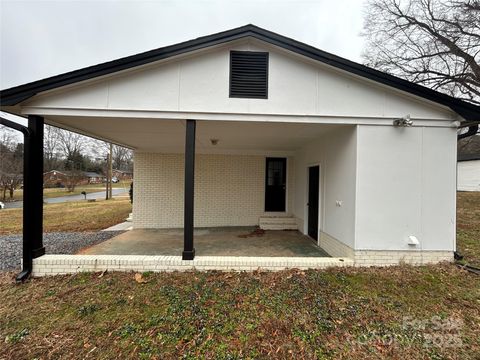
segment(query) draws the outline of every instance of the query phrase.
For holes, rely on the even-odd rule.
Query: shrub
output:
[[[130,199],[130,201],[133,205],[133,180],[130,185],[129,195]]]

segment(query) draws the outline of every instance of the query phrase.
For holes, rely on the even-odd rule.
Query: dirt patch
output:
[[[237,236],[240,238],[246,238],[257,237],[261,237],[265,235],[265,230],[259,228],[255,228],[254,230],[249,233],[245,234],[241,234]]]

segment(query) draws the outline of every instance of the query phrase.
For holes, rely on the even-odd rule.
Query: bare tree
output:
[[[57,169],[61,167],[60,164],[61,161],[60,156],[58,134],[57,128],[47,125],[46,124],[44,131],[44,171],[49,171]]]
[[[367,65],[449,94],[460,97],[473,103],[480,104],[480,0],[368,0],[364,28],[364,35],[368,39],[364,58]]]
[[[17,142],[14,133],[11,129],[2,126],[0,129],[0,187],[2,191],[2,197],[5,202],[7,192],[9,193],[10,199],[13,199],[14,191],[23,183],[23,144]]]
[[[73,157],[77,154],[83,153],[87,145],[88,138],[80,134],[54,127],[52,127],[48,130],[52,132],[51,136],[56,143],[56,149],[61,153],[62,157],[67,158]]]
[[[72,192],[75,190],[76,186],[80,184],[85,178],[83,171],[77,170],[69,170],[71,171],[66,171],[65,181],[65,185],[67,189],[68,192]]]
[[[7,148],[11,148],[12,144],[13,144],[17,141],[15,141],[14,130],[5,126],[1,125],[0,126],[0,145],[2,148],[2,150],[5,146]],[[0,154],[3,154],[3,150],[2,152],[1,151]]]
[[[114,144],[112,148],[112,160],[114,169],[125,170],[131,170],[133,165],[133,150]],[[97,159],[106,159],[108,154],[110,150],[110,143],[105,142],[98,140],[92,141],[91,152],[96,155]]]
[[[125,170],[129,170],[131,169],[133,154],[132,150],[129,149],[118,145],[113,145],[113,152],[112,156],[113,166],[114,169]]]

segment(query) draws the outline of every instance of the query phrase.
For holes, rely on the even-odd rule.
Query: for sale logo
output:
[[[421,320],[408,316],[403,318],[403,329],[408,332],[413,331],[420,332],[424,341],[423,346],[426,347],[460,347],[463,345],[460,333],[464,325],[463,320],[459,318],[453,317],[446,318],[444,319],[439,316],[434,316],[429,319],[425,319]]]

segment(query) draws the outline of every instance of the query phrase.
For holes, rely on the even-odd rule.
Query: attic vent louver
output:
[[[241,98],[247,98],[268,99],[268,52],[231,51],[230,56],[230,97]]]

